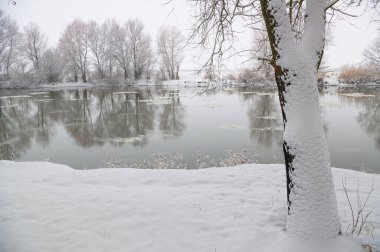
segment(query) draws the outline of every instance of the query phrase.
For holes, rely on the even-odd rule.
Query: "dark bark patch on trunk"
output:
[[[286,92],[285,88],[291,85],[289,81],[287,81],[288,79],[288,69],[282,69],[280,66],[276,65],[274,66],[275,74],[275,78],[278,90],[279,100],[281,108],[283,120],[284,128],[287,121],[286,115],[284,110],[286,102],[284,95]]]
[[[289,79],[289,70],[276,65],[275,68],[275,77],[278,90],[279,99],[282,113],[284,130],[285,129],[287,121],[285,110],[286,102],[285,95],[287,87],[291,86]],[[291,202],[289,198],[290,193],[293,188],[293,184],[291,178],[291,173],[294,171],[293,162],[295,155],[291,154],[291,149],[285,140],[283,143],[283,150],[285,162],[286,169],[287,191],[288,213],[290,215]]]
[[[290,149],[291,149],[288,145],[286,141],[284,141],[283,144],[283,149],[285,161],[286,171],[287,188],[287,192],[288,212],[289,216],[290,214],[290,210],[291,202],[289,198],[290,193],[294,185],[293,184],[291,178],[291,173],[294,171],[293,162],[295,155],[291,154]]]

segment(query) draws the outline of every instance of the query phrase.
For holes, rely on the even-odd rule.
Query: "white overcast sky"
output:
[[[4,13],[17,21],[21,28],[30,22],[36,22],[49,37],[49,45],[55,46],[66,25],[76,18],[80,18],[86,21],[95,20],[100,23],[104,21],[108,18],[115,18],[119,23],[123,23],[130,18],[138,18],[142,20],[148,32],[155,38],[157,32],[162,25],[175,25],[182,29],[185,33],[189,31],[190,25],[190,8],[185,0],[175,0],[168,4],[164,4],[168,0],[16,0],[17,5],[15,6],[8,4],[8,0],[0,0],[0,8]],[[362,15],[362,10],[357,8],[349,11],[351,13],[358,14],[359,18],[351,18],[347,21],[341,21],[335,24],[332,32],[333,38],[328,47],[326,53],[326,59],[327,65],[333,68],[341,67],[346,64],[356,63],[362,60],[362,52],[380,32],[380,22],[370,22],[371,19],[380,20],[380,15],[372,11]],[[252,37],[251,32],[246,32],[246,38],[242,38],[241,43],[243,47],[250,48],[249,44]],[[196,66],[193,57],[187,56],[185,66]],[[239,69],[241,58],[237,58],[232,61],[232,67]]]

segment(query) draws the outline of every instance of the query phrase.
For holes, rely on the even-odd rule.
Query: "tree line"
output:
[[[129,19],[124,24],[120,24],[114,20],[108,20],[101,24],[94,21],[86,22],[80,19],[76,19],[69,23],[61,35],[57,47],[48,47],[48,37],[36,23],[31,23],[20,29],[16,21],[5,15],[0,11],[0,81],[5,82],[9,81],[18,82],[27,81],[34,84],[66,81],[75,82],[84,82],[100,80],[129,80],[150,79],[154,75],[160,79],[179,79],[179,70],[184,57],[183,49],[185,40],[181,30],[176,27],[161,27],[154,44],[151,37],[145,30],[144,24],[139,19]]]
[[[344,66],[340,72],[338,77],[340,81],[344,83],[355,84],[369,83],[373,82],[380,83],[380,32],[377,37],[370,43],[363,53],[364,61],[358,64]]]

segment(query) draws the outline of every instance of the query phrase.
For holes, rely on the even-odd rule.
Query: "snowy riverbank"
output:
[[[67,166],[43,162],[22,162],[0,161],[0,251],[128,251],[197,252],[294,251],[360,251],[358,240],[349,236],[342,236],[335,240],[302,242],[288,236],[283,231],[286,220],[286,198],[285,177],[283,165],[264,165],[256,164],[227,168],[212,168],[197,170],[160,170],[114,169],[74,170]],[[337,192],[339,212],[344,232],[351,221],[351,212],[342,187],[342,179],[346,179],[348,191],[355,209],[356,205],[357,186],[359,182],[359,194],[364,202],[373,180],[374,188],[368,203],[368,209],[375,209],[369,219],[373,222],[374,230],[362,230],[363,242],[380,243],[380,175],[376,175],[340,169],[333,169],[335,187]]]

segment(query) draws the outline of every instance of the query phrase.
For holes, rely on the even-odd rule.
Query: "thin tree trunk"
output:
[[[176,77],[175,75],[176,80],[179,80],[179,65],[177,65],[176,70]]]
[[[124,69],[124,79],[127,80],[128,76],[128,71],[125,67]]]
[[[87,81],[85,69],[82,73],[82,80],[85,84]]]
[[[109,78],[112,78],[112,69],[111,60],[109,60]]]
[[[74,82],[78,82],[78,75],[75,65],[73,68],[74,80]]]

